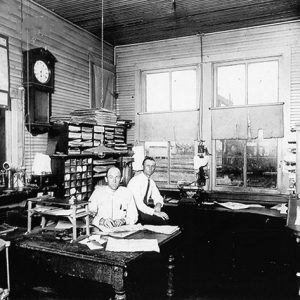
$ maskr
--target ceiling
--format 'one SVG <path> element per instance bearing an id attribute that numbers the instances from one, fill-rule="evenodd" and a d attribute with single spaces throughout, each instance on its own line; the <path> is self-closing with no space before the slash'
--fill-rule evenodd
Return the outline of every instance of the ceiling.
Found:
<path id="1" fill-rule="evenodd" d="M 54 12 L 64 18 L 94 34 L 101 38 L 102 10 L 103 4 L 104 40 L 114 45 L 120 45 L 151 41 L 185 36 L 239 28 L 300 19 L 300 0 L 33 0 L 37 3 Z"/>

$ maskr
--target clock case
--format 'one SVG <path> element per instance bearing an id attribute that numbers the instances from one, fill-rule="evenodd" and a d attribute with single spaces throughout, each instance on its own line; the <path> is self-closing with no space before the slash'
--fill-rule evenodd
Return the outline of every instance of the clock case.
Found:
<path id="1" fill-rule="evenodd" d="M 28 131 L 35 135 L 47 132 L 50 126 L 51 104 L 51 96 L 54 91 L 54 75 L 56 58 L 52 55 L 50 51 L 43 48 L 35 48 L 23 52 L 23 85 L 25 89 L 25 121 Z M 39 82 L 35 76 L 34 71 L 34 63 L 39 60 L 43 61 L 47 66 L 49 68 L 50 76 L 48 81 L 44 83 Z"/>

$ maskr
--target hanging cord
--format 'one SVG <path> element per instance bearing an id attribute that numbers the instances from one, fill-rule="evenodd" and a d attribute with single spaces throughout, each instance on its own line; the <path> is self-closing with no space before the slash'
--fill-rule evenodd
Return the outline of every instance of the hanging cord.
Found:
<path id="1" fill-rule="evenodd" d="M 100 108 L 103 108 L 104 100 L 104 81 L 103 77 L 104 73 L 104 36 L 104 12 L 103 7 L 104 9 L 104 3 L 103 5 L 104 0 L 101 0 L 101 103 Z"/>

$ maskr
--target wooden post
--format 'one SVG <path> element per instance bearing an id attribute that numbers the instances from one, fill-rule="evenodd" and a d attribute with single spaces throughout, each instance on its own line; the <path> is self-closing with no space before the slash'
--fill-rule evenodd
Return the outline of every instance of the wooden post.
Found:
<path id="1" fill-rule="evenodd" d="M 168 265 L 167 282 L 167 290 L 166 294 L 168 297 L 172 297 L 173 296 L 175 291 L 174 286 L 174 276 L 175 260 L 174 255 L 170 254 L 168 258 Z"/>
<path id="2" fill-rule="evenodd" d="M 300 193 L 300 123 L 296 125 L 296 192 L 299 196 Z"/>

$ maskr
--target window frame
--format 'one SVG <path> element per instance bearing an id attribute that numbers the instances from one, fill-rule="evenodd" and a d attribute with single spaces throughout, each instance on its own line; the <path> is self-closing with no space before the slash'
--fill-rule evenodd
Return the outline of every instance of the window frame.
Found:
<path id="1" fill-rule="evenodd" d="M 171 112 L 194 111 L 199 109 L 200 105 L 199 101 L 200 93 L 200 89 L 198 84 L 197 83 L 200 82 L 200 68 L 202 67 L 197 64 L 191 64 L 193 65 L 180 66 L 176 67 L 164 68 L 154 68 L 145 70 L 141 70 L 141 94 L 142 98 L 141 105 L 141 109 L 140 113 L 144 113 L 155 114 Z M 186 109 L 180 110 L 173 110 L 172 107 L 172 95 L 171 91 L 172 85 L 170 84 L 172 81 L 170 73 L 178 71 L 183 71 L 186 70 L 195 70 L 196 74 L 196 98 L 195 108 Z M 169 98 L 170 96 L 169 103 L 169 110 L 153 111 L 148 111 L 146 110 L 147 106 L 147 89 L 146 82 L 147 82 L 146 78 L 148 74 L 150 74 L 165 73 L 163 72 L 169 73 L 169 87 L 170 93 Z"/>
<path id="2" fill-rule="evenodd" d="M 135 90 L 135 100 L 136 122 L 135 139 L 137 144 L 145 146 L 145 142 L 166 142 L 168 146 L 168 173 L 165 178 L 168 178 L 168 184 L 158 186 L 162 189 L 177 189 L 177 184 L 170 184 L 171 180 L 170 181 L 171 172 L 170 167 L 171 163 L 170 146 L 171 142 L 176 142 L 170 139 L 144 140 L 141 137 L 140 130 L 140 115 L 162 115 L 166 113 L 171 113 L 194 112 L 198 115 L 198 119 L 200 115 L 199 111 L 201 106 L 200 92 L 201 72 L 202 67 L 199 57 L 183 59 L 177 59 L 165 61 L 160 61 L 136 65 L 135 76 L 136 89 Z M 146 74 L 152 74 L 170 71 L 190 70 L 191 69 L 196 70 L 196 106 L 194 109 L 182 110 L 173 110 L 153 112 L 146 112 Z M 180 137 L 177 142 L 185 142 L 195 143 L 195 139 L 187 139 L 184 137 Z M 199 124 L 195 125 L 199 127 Z"/>
<path id="3" fill-rule="evenodd" d="M 0 39 L 3 40 L 4 44 L 0 43 L 0 47 L 5 49 L 6 51 L 6 56 L 4 59 L 6 60 L 7 66 L 7 90 L 0 89 L 0 92 L 6 94 L 7 94 L 7 104 L 0 104 L 0 108 L 3 108 L 9 110 L 11 109 L 10 89 L 10 73 L 9 54 L 9 39 L 7 36 L 0 34 Z"/>
<path id="4" fill-rule="evenodd" d="M 214 107 L 219 108 L 221 107 L 217 105 L 217 87 L 218 83 L 217 78 L 217 68 L 219 67 L 226 66 L 230 66 L 245 65 L 245 104 L 241 105 L 233 105 L 229 107 L 247 106 L 254 105 L 260 106 L 259 105 L 261 104 L 249 104 L 248 101 L 248 86 L 249 88 L 248 79 L 248 68 L 249 64 L 253 63 L 266 62 L 273 61 L 277 61 L 278 65 L 278 72 L 277 77 L 278 82 L 277 91 L 277 101 L 273 103 L 278 103 L 280 98 L 280 69 L 281 59 L 283 59 L 279 56 L 271 56 L 273 57 L 254 58 L 235 61 L 222 62 L 216 63 L 213 64 L 213 70 L 214 78 L 213 82 L 214 86 L 214 93 L 213 97 L 214 99 L 213 104 L 214 102 Z M 263 104 L 271 104 L 269 103 L 260 103 Z"/>
<path id="5" fill-rule="evenodd" d="M 173 183 L 172 182 L 172 171 L 175 175 L 177 173 L 171 168 L 172 166 L 172 150 L 173 144 L 185 144 L 192 145 L 193 149 L 193 154 L 191 158 L 191 163 L 194 163 L 194 157 L 196 153 L 197 146 L 197 142 L 193 141 L 183 140 L 179 141 L 148 141 L 142 142 L 139 144 L 143 145 L 146 155 L 149 156 L 147 152 L 147 143 L 151 144 L 152 143 L 165 143 L 166 150 L 168 156 L 166 157 L 167 161 L 167 173 L 165 177 L 166 179 L 166 183 L 162 182 L 163 181 L 155 180 L 155 181 L 158 187 L 164 189 L 178 189 L 177 184 L 179 182 Z M 190 175 L 190 176 L 194 176 L 192 181 L 189 181 L 186 179 L 182 181 L 193 183 L 192 182 L 196 180 L 196 174 L 195 176 L 197 169 L 195 172 L 194 168 L 191 168 Z M 157 163 L 158 159 L 155 156 L 149 155 L 154 158 Z M 157 164 L 158 169 L 159 168 L 159 164 Z M 155 178 L 155 173 L 153 174 L 154 178 Z"/>
<path id="6" fill-rule="evenodd" d="M 247 158 L 246 145 L 248 140 L 254 140 L 252 139 L 246 139 L 245 141 L 244 154 L 243 152 L 244 162 L 243 174 L 244 176 L 244 184 L 242 187 L 236 186 L 216 185 L 217 172 L 216 167 L 217 167 L 216 148 L 216 140 L 212 140 L 212 157 L 211 168 L 212 184 L 211 188 L 215 191 L 242 192 L 249 192 L 269 194 L 277 194 L 281 193 L 282 186 L 281 175 L 281 170 L 280 165 L 281 159 L 282 147 L 281 138 L 272 138 L 276 139 L 277 147 L 277 187 L 273 189 L 269 188 L 256 187 L 252 187 L 246 186 L 247 176 L 247 168 L 245 168 L 247 164 Z M 284 67 L 282 62 L 283 60 L 282 54 L 278 54 L 280 55 L 261 57 L 253 58 L 248 58 L 238 59 L 234 61 L 228 61 L 216 62 L 212 64 L 213 76 L 213 107 L 222 109 L 222 107 L 217 105 L 217 68 L 221 66 L 227 66 L 245 64 L 246 66 L 252 63 L 274 61 L 278 61 L 278 72 L 277 101 L 272 103 L 279 103 L 282 96 L 281 88 L 283 88 L 282 75 Z M 248 104 L 248 74 L 247 76 L 248 67 L 246 68 L 245 79 L 246 83 L 245 90 L 245 105 L 234 105 L 228 107 L 234 108 L 265 105 L 270 103 L 252 104 Z"/>

